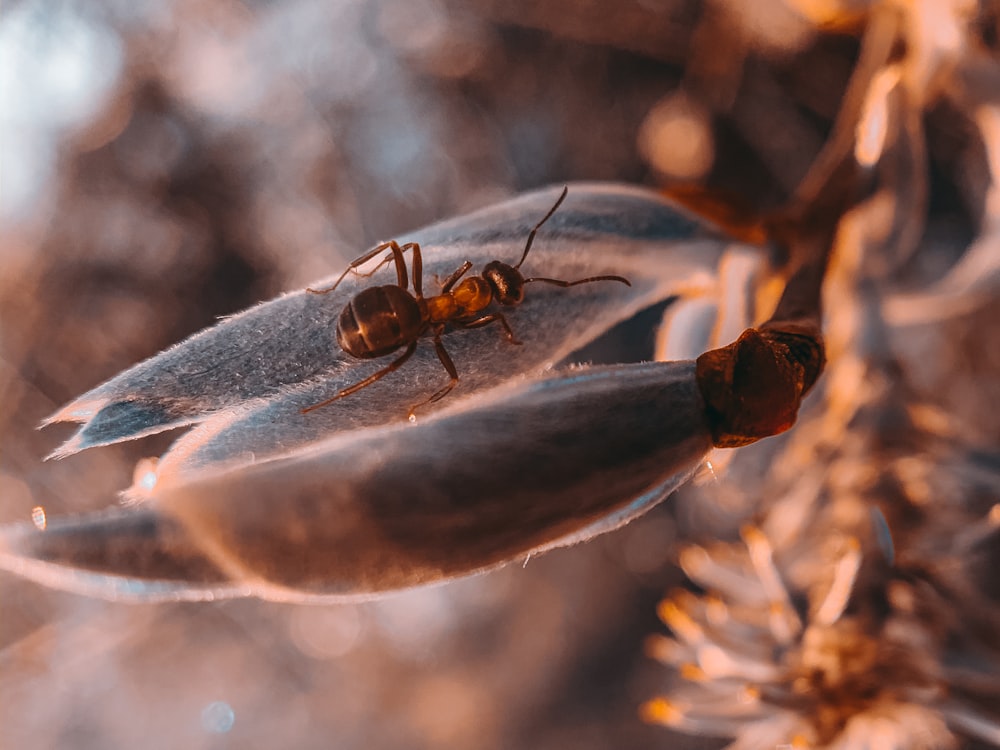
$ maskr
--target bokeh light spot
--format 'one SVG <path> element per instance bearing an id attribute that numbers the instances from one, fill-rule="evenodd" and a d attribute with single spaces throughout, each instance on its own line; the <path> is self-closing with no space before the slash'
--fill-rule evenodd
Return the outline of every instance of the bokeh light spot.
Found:
<path id="1" fill-rule="evenodd" d="M 289 622 L 290 635 L 297 648 L 304 654 L 316 659 L 331 659 L 345 655 L 354 648 L 362 634 L 362 623 L 358 609 L 348 605 L 339 605 L 327 608 L 302 607 L 292 611 Z"/>
<path id="2" fill-rule="evenodd" d="M 32 509 L 31 514 L 32 520 L 35 526 L 40 530 L 45 530 L 47 523 L 47 519 L 45 509 L 41 506 L 36 506 Z"/>
<path id="3" fill-rule="evenodd" d="M 654 169 L 666 176 L 681 180 L 694 180 L 705 175 L 712 166 L 715 150 L 707 114 L 682 94 L 675 94 L 664 99 L 653 108 L 642 125 L 639 134 L 639 146 L 644 157 Z"/>
<path id="4" fill-rule="evenodd" d="M 235 721 L 235 713 L 229 704 L 223 701 L 216 701 L 207 705 L 203 710 L 201 714 L 201 719 L 202 725 L 206 731 L 218 734 L 224 734 L 229 732 L 233 728 Z"/>

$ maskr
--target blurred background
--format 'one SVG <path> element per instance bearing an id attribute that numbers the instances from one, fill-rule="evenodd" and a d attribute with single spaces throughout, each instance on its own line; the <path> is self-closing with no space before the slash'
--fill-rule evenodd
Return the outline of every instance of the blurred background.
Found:
<path id="1" fill-rule="evenodd" d="M 7 0 L 0 9 L 0 501 L 0 523 L 25 521 L 39 505 L 53 516 L 107 507 L 129 483 L 137 460 L 163 452 L 173 433 L 43 463 L 71 428 L 34 428 L 67 400 L 227 314 L 329 274 L 373 243 L 541 185 L 577 180 L 613 180 L 664 188 L 734 225 L 781 207 L 795 192 L 832 132 L 873 15 L 892 3 L 694 0 L 165 0 L 161 2 Z M 359 605 L 303 608 L 251 601 L 144 606 L 91 601 L 0 575 L 0 746 L 15 748 L 577 748 L 719 747 L 722 741 L 675 734 L 639 720 L 639 705 L 665 689 L 667 669 L 644 654 L 645 637 L 664 630 L 655 610 L 666 589 L 686 583 L 677 561 L 682 541 L 729 537 L 755 511 L 776 447 L 764 447 L 727 474 L 687 490 L 619 533 L 491 574 Z M 993 83 L 999 17 L 991 3 L 910 3 L 896 57 L 906 61 L 918 144 L 898 179 L 908 232 L 867 276 L 917 293 L 953 268 L 991 225 L 992 162 L 980 112 Z M 999 298 L 989 287 L 959 313 L 923 308 L 933 324 L 900 338 L 897 355 L 910 387 L 988 447 L 1000 439 L 1000 415 L 982 406 L 1000 398 Z M 587 359 L 651 358 L 658 312 L 617 331 Z M 785 473 L 818 457 L 801 451 L 786 459 Z M 959 75 L 962 48 L 981 55 Z M 831 300 L 831 319 L 856 308 Z"/>

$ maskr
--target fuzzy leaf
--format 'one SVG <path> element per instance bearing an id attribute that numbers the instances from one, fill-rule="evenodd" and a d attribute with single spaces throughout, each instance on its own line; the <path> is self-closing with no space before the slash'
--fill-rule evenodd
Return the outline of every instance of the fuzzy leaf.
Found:
<path id="1" fill-rule="evenodd" d="M 300 410 L 327 398 L 384 366 L 392 357 L 358 360 L 342 352 L 334 337 L 337 318 L 348 300 L 365 286 L 396 283 L 391 264 L 368 278 L 350 274 L 333 294 L 317 295 L 298 290 L 235 315 L 134 367 L 69 403 L 47 421 L 83 421 L 81 429 L 53 454 L 60 457 L 90 447 L 131 439 L 213 417 L 221 421 L 209 426 L 213 443 L 196 434 L 178 449 L 192 465 L 284 452 L 338 431 L 404 420 L 409 408 L 449 381 L 429 342 L 422 343 L 404 367 L 364 391 L 304 416 Z M 571 184 L 567 200 L 539 232 L 523 270 L 529 275 L 574 279 L 596 274 L 620 274 L 630 279 L 632 287 L 606 281 L 565 289 L 539 283 L 528 285 L 524 303 L 506 312 L 522 346 L 511 345 L 497 326 L 448 332 L 443 340 L 459 371 L 460 384 L 440 407 L 523 374 L 537 373 L 556 363 L 621 320 L 711 273 L 728 242 L 651 191 L 613 185 Z M 473 274 L 494 258 L 516 263 L 529 231 L 554 203 L 559 190 L 547 189 L 406 235 L 400 241 L 418 241 L 423 248 L 425 293 L 435 293 L 434 275 L 442 279 L 467 259 L 474 263 Z M 329 286 L 335 275 L 312 286 Z M 421 418 L 435 410 L 430 405 L 420 411 Z"/>
<path id="2" fill-rule="evenodd" d="M 163 482 L 140 507 L 62 521 L 42 532 L 23 525 L 0 530 L 0 565 L 51 586 L 94 594 L 147 600 L 251 595 L 286 600 L 357 598 L 476 572 L 546 549 L 580 541 L 628 522 L 670 493 L 695 470 L 712 446 L 693 361 L 585 368 L 499 388 L 413 425 L 406 422 L 345 432 L 291 456 L 220 470 L 207 470 L 181 483 Z"/>

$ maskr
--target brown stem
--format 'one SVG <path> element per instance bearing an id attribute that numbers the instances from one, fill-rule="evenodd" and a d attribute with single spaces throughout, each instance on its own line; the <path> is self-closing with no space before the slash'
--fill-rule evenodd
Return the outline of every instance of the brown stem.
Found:
<path id="1" fill-rule="evenodd" d="M 771 318 L 757 328 L 746 329 L 734 343 L 702 354 L 696 361 L 696 375 L 716 447 L 738 447 L 785 431 L 794 424 L 803 398 L 817 381 L 825 364 L 825 351 L 821 325 L 822 313 L 821 288 L 841 217 L 871 193 L 871 173 L 860 166 L 849 149 L 842 153 L 840 162 L 826 170 L 824 182 L 807 203 L 798 203 L 769 223 L 773 241 L 786 250 L 792 270 L 783 293 Z"/>

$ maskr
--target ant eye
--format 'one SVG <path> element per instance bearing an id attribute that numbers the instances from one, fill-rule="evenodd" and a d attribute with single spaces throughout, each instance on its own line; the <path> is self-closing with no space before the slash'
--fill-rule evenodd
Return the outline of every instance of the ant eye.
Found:
<path id="1" fill-rule="evenodd" d="M 378 254 L 327 294 L 291 293 L 232 317 L 101 385 L 60 410 L 50 421 L 83 421 L 81 428 L 55 455 L 135 438 L 183 424 L 197 425 L 161 457 L 152 476 L 128 490 L 133 498 L 156 498 L 156 504 L 74 523 L 49 518 L 44 550 L 28 537 L 12 538 L 21 572 L 33 570 L 50 585 L 80 588 L 84 579 L 74 574 L 76 555 L 115 539 L 116 551 L 137 547 L 136 558 L 121 554 L 93 563 L 101 575 L 86 577 L 88 593 L 120 594 L 125 588 L 138 597 L 219 595 L 236 591 L 271 596 L 270 584 L 283 588 L 282 597 L 392 588 L 464 573 L 579 538 L 623 522 L 616 511 L 640 497 L 658 501 L 698 466 L 711 441 L 691 362 L 616 366 L 537 375 L 637 311 L 665 300 L 696 277 L 711 274 L 727 243 L 650 191 L 622 187 L 574 186 L 558 212 L 551 213 L 557 191 L 540 191 L 454 221 L 408 234 L 404 241 L 422 246 L 424 276 L 445 278 L 468 261 L 480 270 L 499 257 L 517 260 L 540 216 L 552 213 L 531 246 L 530 268 L 542 281 L 621 273 L 632 283 L 589 283 L 570 290 L 535 283 L 522 304 L 505 312 L 522 346 L 513 346 L 492 328 L 444 332 L 442 339 L 462 376 L 461 388 L 408 421 L 405 414 L 443 374 L 433 346 L 418 346 L 409 361 L 390 376 L 303 418 L 300 410 L 377 371 L 383 362 L 352 357 L 329 345 L 339 312 L 360 290 L 398 282 L 394 267 Z M 439 533 L 453 503 L 466 519 L 445 545 Z M 510 529 L 495 531 L 495 513 L 477 514 L 479 503 L 510 508 Z M 410 541 L 393 553 L 378 545 L 403 533 Z M 540 504 L 550 508 L 545 524 L 528 522 Z M 33 568 L 29 560 L 44 557 L 61 563 Z M 302 554 L 284 555 L 283 546 L 292 539 Z M 307 573 L 300 562 L 307 557 L 320 566 Z M 495 532 L 506 541 L 500 547 L 488 541 Z M 310 287 L 328 289 L 336 275 Z M 153 554 L 158 562 L 129 567 Z M 639 455 L 659 457 L 633 466 Z M 330 547 L 333 532 L 344 537 Z"/>

